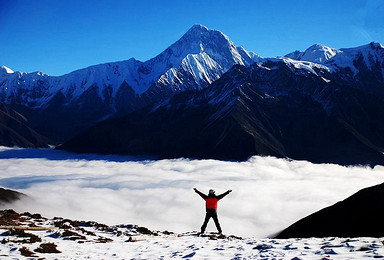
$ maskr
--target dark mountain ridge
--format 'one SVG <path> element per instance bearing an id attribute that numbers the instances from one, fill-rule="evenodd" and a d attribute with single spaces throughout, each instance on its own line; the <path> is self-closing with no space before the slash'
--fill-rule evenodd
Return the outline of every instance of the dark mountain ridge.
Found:
<path id="1" fill-rule="evenodd" d="M 4 104 L 0 104 L 0 146 L 14 146 L 36 148 L 48 148 L 49 139 L 45 137 L 38 133 L 28 126 L 28 117 L 19 113 L 10 107 Z"/>
<path id="2" fill-rule="evenodd" d="M 361 190 L 346 199 L 312 214 L 302 219 L 285 229 L 275 237 L 280 239 L 291 238 L 327 237 L 384 237 L 384 223 L 382 220 L 382 215 L 384 211 L 384 183 Z"/>
<path id="3" fill-rule="evenodd" d="M 324 80 L 324 76 L 333 77 L 327 70 L 316 68 L 316 74 L 301 68 L 296 68 L 280 60 L 264 63 L 256 63 L 250 66 L 236 65 L 208 88 L 200 91 L 185 92 L 174 96 L 161 104 L 138 111 L 124 117 L 106 121 L 94 127 L 58 148 L 78 152 L 113 153 L 137 155 L 157 155 L 161 158 L 190 157 L 195 158 L 208 158 L 232 160 L 244 160 L 254 155 L 270 155 L 285 158 L 309 160 L 313 162 L 330 162 L 344 164 L 384 164 L 382 149 L 384 143 L 380 133 L 384 126 L 380 117 L 384 111 L 384 104 L 383 100 L 357 87 L 353 88 L 340 79 Z"/>

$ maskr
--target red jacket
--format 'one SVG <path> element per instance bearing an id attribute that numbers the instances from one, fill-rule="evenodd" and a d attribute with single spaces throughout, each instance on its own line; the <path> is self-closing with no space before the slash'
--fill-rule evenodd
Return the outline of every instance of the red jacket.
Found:
<path id="1" fill-rule="evenodd" d="M 209 209 L 217 209 L 217 203 L 219 199 L 215 197 L 209 197 L 204 199 L 206 202 L 206 208 Z"/>
<path id="2" fill-rule="evenodd" d="M 217 202 L 224 197 L 230 193 L 229 191 L 226 192 L 220 195 L 216 196 L 215 194 L 211 195 L 208 195 L 208 196 L 201 192 L 197 190 L 194 191 L 197 193 L 205 200 L 206 204 L 206 209 L 217 209 Z"/>

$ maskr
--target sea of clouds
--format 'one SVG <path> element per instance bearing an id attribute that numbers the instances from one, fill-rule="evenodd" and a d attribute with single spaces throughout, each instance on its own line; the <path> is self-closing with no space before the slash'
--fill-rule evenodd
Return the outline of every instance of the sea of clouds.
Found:
<path id="1" fill-rule="evenodd" d="M 91 155 L 78 155 L 47 149 L 42 150 L 10 148 L 0 147 L 0 186 L 20 191 L 28 195 L 29 197 L 11 205 L 2 206 L 22 212 L 40 213 L 48 217 L 60 216 L 80 220 L 93 220 L 109 224 L 137 224 L 155 230 L 181 232 L 199 230 L 205 216 L 204 201 L 191 189 L 195 187 L 206 193 L 212 188 L 219 194 L 229 189 L 234 191 L 219 202 L 218 214 L 224 233 L 243 236 L 266 237 L 279 231 L 301 218 L 318 210 L 344 199 L 361 189 L 384 182 L 384 167 L 345 167 L 333 164 L 315 164 L 305 161 L 293 161 L 268 157 L 255 156 L 245 162 L 233 162 L 213 160 L 194 160 L 186 159 L 164 160 L 144 160 L 132 157 Z M 208 226 L 207 231 L 216 231 L 212 221 Z"/>

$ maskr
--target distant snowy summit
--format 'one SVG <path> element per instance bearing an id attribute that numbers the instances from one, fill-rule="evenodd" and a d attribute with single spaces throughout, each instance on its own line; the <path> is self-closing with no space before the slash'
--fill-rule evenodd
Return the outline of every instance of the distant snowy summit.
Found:
<path id="1" fill-rule="evenodd" d="M 295 60 L 309 61 L 311 62 L 323 64 L 334 56 L 335 56 L 338 51 L 339 50 L 320 44 L 315 44 L 311 46 L 306 50 L 304 52 L 298 51 L 293 52 L 286 55 L 284 56 L 291 58 Z"/>
<path id="2" fill-rule="evenodd" d="M 347 48 L 337 49 L 333 48 L 320 44 L 316 44 L 311 46 L 303 52 L 299 51 L 292 52 L 284 56 L 294 60 L 311 62 L 324 65 L 333 71 L 337 71 L 341 68 L 350 68 L 353 72 L 357 73 L 359 69 L 356 64 L 356 59 L 362 59 L 367 68 L 372 69 L 372 64 L 375 63 L 383 64 L 384 60 L 384 46 L 379 43 L 372 42 L 369 44 L 358 47 L 352 48 Z"/>

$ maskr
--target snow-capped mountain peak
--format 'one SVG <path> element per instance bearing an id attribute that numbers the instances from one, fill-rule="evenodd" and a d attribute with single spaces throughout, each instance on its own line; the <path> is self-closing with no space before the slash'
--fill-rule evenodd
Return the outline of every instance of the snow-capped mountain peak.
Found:
<path id="1" fill-rule="evenodd" d="M 379 43 L 372 42 L 358 47 L 337 49 L 320 44 L 313 45 L 303 52 L 297 51 L 290 53 L 284 56 L 294 60 L 311 62 L 320 64 L 328 67 L 331 71 L 335 72 L 342 68 L 350 68 L 355 75 L 362 66 L 367 67 L 370 71 L 374 65 L 377 64 L 384 64 L 384 46 Z"/>
<path id="2" fill-rule="evenodd" d="M 171 67 L 179 67 L 183 59 L 189 54 L 198 54 L 205 51 L 212 59 L 221 64 L 224 70 L 227 70 L 235 64 L 247 65 L 261 58 L 255 54 L 247 51 L 243 48 L 238 47 L 223 33 L 219 31 L 210 29 L 202 25 L 197 24 L 193 26 L 176 42 L 168 48 L 161 54 L 158 56 L 163 56 L 167 58 L 173 66 Z"/>
<path id="3" fill-rule="evenodd" d="M 144 62 L 139 61 L 132 58 L 128 60 L 95 65 L 57 77 L 51 77 L 42 73 L 19 73 L 11 74 L 13 71 L 3 66 L 0 71 L 1 75 L 0 80 L 0 94 L 4 93 L 1 101 L 7 103 L 16 103 L 36 108 L 42 107 L 59 93 L 64 96 L 64 104 L 75 104 L 83 94 L 90 96 L 90 93 L 97 93 L 99 99 L 115 111 L 115 101 L 120 99 L 118 94 L 126 91 L 138 95 L 142 95 L 152 88 L 161 87 L 160 93 L 169 92 L 187 89 L 202 89 L 218 78 L 235 64 L 248 65 L 263 58 L 254 53 L 246 51 L 243 47 L 237 47 L 226 35 L 219 31 L 210 29 L 198 23 L 189 29 L 181 38 L 154 58 Z M 120 91 L 121 85 L 128 86 L 131 90 Z M 149 91 L 154 94 L 158 91 Z"/>
<path id="4" fill-rule="evenodd" d="M 206 27 L 201 25 L 194 25 L 176 42 L 173 44 L 162 53 L 153 59 L 159 60 L 157 59 L 161 58 L 168 62 L 171 67 L 179 67 L 182 61 L 187 55 L 192 54 L 198 54 L 202 52 L 206 52 L 208 54 L 214 59 L 223 59 L 223 56 L 226 56 L 230 50 L 229 46 L 234 46 L 233 42 L 232 42 L 222 33 L 218 31 L 214 30 L 210 30 Z"/>
<path id="5" fill-rule="evenodd" d="M 181 90 L 201 89 L 206 87 L 211 83 L 216 80 L 224 73 L 230 69 L 234 64 L 248 65 L 260 60 L 264 59 L 253 52 L 248 52 L 242 47 L 237 47 L 226 35 L 219 31 L 209 29 L 206 27 L 198 24 L 193 26 L 177 41 L 156 57 L 144 63 L 149 68 L 157 68 L 151 71 L 163 72 L 155 77 L 159 79 L 155 81 L 156 91 L 164 92 L 164 88 L 169 92 L 177 92 Z"/>
<path id="6" fill-rule="evenodd" d="M 302 57 L 302 60 L 306 60 L 319 63 L 323 63 L 329 60 L 337 54 L 338 50 L 335 49 L 321 44 L 315 44 L 308 48 L 304 53 Z"/>
<path id="7" fill-rule="evenodd" d="M 201 33 L 203 33 L 209 31 L 209 29 L 205 26 L 201 24 L 196 24 L 192 26 L 185 34 L 191 34 L 195 35 Z"/>
<path id="8" fill-rule="evenodd" d="M 321 44 L 314 44 L 305 50 L 304 52 L 296 51 L 292 53 L 285 55 L 285 57 L 288 57 L 292 59 L 297 60 L 313 62 L 323 64 L 325 63 L 333 57 L 339 52 L 338 50 Z"/>

